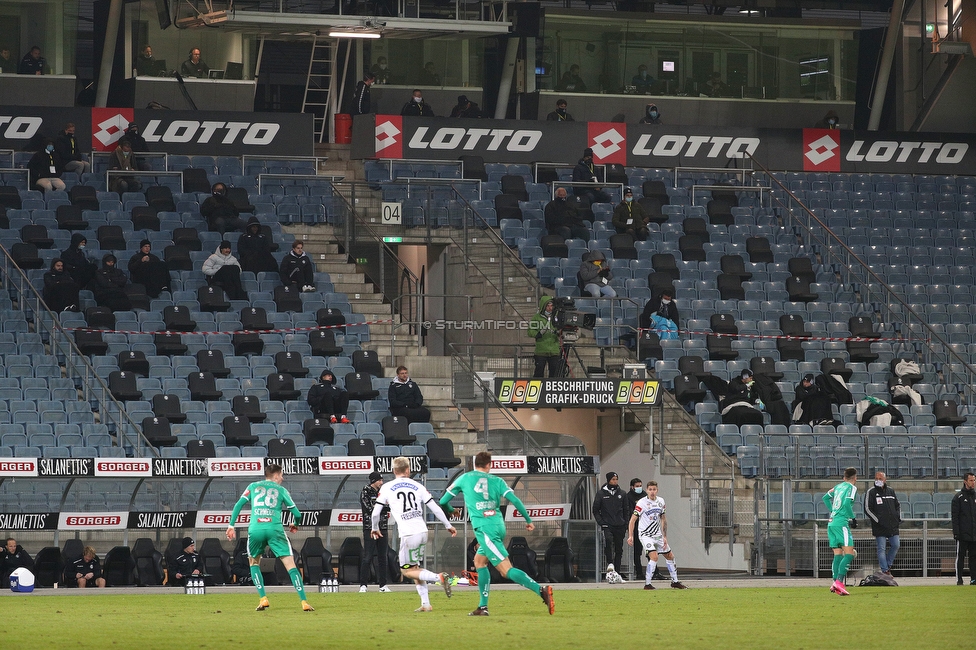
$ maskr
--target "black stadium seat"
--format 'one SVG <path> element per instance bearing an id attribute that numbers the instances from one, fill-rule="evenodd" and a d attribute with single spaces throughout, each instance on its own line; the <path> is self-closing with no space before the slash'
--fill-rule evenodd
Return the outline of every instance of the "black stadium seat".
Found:
<path id="1" fill-rule="evenodd" d="M 155 547 L 152 540 L 146 537 L 135 539 L 132 549 L 132 555 L 135 566 L 136 586 L 155 586 L 162 585 L 164 579 L 163 556 Z"/>
<path id="2" fill-rule="evenodd" d="M 545 552 L 545 577 L 550 582 L 580 582 L 575 572 L 575 557 L 566 537 L 554 537 L 550 541 Z"/>
<path id="3" fill-rule="evenodd" d="M 357 536 L 346 537 L 341 544 L 338 559 L 338 579 L 341 584 L 360 584 L 360 569 L 362 561 L 363 549 L 361 538 Z"/>
<path id="4" fill-rule="evenodd" d="M 305 541 L 300 551 L 300 556 L 304 573 L 304 584 L 318 585 L 323 578 L 331 578 L 335 576 L 332 565 L 332 553 L 327 550 L 320 537 L 308 537 Z"/>

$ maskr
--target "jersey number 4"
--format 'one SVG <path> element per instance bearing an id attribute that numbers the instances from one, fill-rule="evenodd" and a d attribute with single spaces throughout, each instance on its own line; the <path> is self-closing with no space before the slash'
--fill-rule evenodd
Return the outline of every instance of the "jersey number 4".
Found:
<path id="1" fill-rule="evenodd" d="M 255 489 L 255 494 L 252 504 L 257 507 L 268 507 L 273 508 L 277 505 L 279 498 L 279 491 L 276 489 L 267 489 L 259 487 Z"/>
<path id="2" fill-rule="evenodd" d="M 474 488 L 475 492 L 480 494 L 483 496 L 484 500 L 488 500 L 489 498 L 488 480 L 483 478 L 477 481 Z"/>

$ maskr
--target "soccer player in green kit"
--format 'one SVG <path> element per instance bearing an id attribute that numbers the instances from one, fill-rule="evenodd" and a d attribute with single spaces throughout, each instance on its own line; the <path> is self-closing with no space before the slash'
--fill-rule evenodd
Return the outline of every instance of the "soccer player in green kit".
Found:
<path id="1" fill-rule="evenodd" d="M 853 539 L 849 524 L 854 519 L 853 504 L 856 497 L 857 469 L 848 467 L 844 472 L 844 481 L 833 488 L 824 495 L 823 500 L 830 512 L 827 529 L 829 544 L 834 554 L 832 569 L 833 583 L 829 591 L 844 596 L 850 595 L 843 585 L 850 564 L 856 556 Z"/>
<path id="2" fill-rule="evenodd" d="M 550 614 L 554 614 L 554 600 L 551 586 L 541 586 L 523 571 L 513 567 L 504 544 L 505 533 L 504 512 L 501 508 L 501 501 L 504 497 L 517 509 L 526 522 L 526 530 L 533 531 L 534 527 L 523 504 L 502 478 L 491 474 L 491 453 L 486 451 L 477 453 L 474 462 L 475 470 L 461 475 L 447 490 L 439 502 L 449 515 L 453 510 L 449 503 L 452 498 L 462 493 L 479 546 L 473 559 L 477 570 L 480 599 L 478 608 L 468 614 L 472 616 L 488 616 L 488 600 L 490 585 L 489 561 L 494 565 L 502 576 L 540 595 Z"/>
<path id="3" fill-rule="evenodd" d="M 301 520 L 301 513 L 287 490 L 282 486 L 283 472 L 281 465 L 272 464 L 265 467 L 265 480 L 251 483 L 234 506 L 226 533 L 227 539 L 233 541 L 236 536 L 234 524 L 244 506 L 251 503 L 251 515 L 248 530 L 248 553 L 251 577 L 261 599 L 256 610 L 261 612 L 271 606 L 265 592 L 259 561 L 266 545 L 282 561 L 300 598 L 303 611 L 315 611 L 307 601 L 302 577 L 294 562 L 292 548 L 282 528 L 282 511 L 287 508 L 293 515 L 295 523 Z M 298 524 L 292 524 L 289 529 L 292 534 L 298 530 Z"/>

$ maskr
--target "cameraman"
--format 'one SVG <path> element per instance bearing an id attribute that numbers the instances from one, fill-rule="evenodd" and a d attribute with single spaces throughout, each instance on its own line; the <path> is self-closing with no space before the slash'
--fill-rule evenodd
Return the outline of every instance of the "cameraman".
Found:
<path id="1" fill-rule="evenodd" d="M 594 298 L 605 297 L 616 297 L 616 292 L 610 285 L 613 275 L 606 263 L 606 257 L 602 251 L 588 251 L 582 255 L 582 262 L 578 274 L 578 281 L 583 297 L 587 294 Z"/>
<path id="2" fill-rule="evenodd" d="M 552 318 L 554 307 L 551 296 L 541 296 L 539 303 L 539 312 L 533 316 L 529 324 L 529 335 L 536 340 L 534 352 L 535 368 L 533 378 L 541 378 L 545 376 L 545 371 L 547 364 L 549 369 L 549 377 L 561 377 L 563 366 L 559 336 L 553 325 Z"/>

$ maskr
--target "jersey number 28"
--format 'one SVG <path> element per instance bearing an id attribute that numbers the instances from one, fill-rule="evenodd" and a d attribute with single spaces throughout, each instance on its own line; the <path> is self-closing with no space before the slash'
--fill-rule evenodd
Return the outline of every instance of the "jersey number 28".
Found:
<path id="1" fill-rule="evenodd" d="M 253 501 L 253 505 L 257 507 L 268 507 L 272 508 L 277 505 L 279 497 L 279 491 L 276 489 L 267 489 L 259 487 L 255 489 L 255 495 Z"/>

